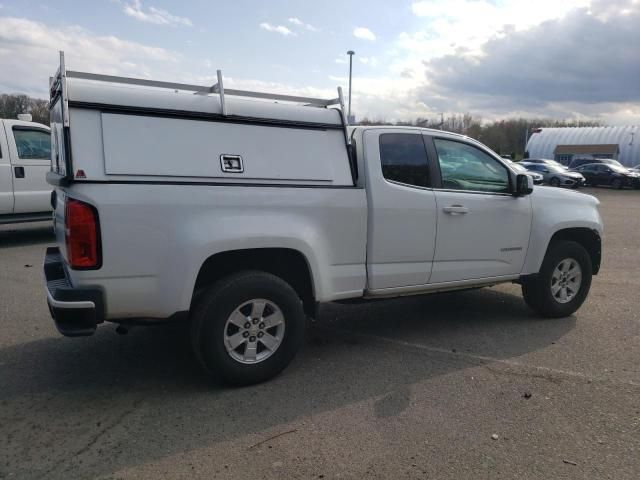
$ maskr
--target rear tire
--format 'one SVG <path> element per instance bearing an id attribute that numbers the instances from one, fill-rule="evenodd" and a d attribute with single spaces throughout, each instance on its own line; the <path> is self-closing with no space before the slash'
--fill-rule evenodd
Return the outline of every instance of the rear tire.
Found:
<path id="1" fill-rule="evenodd" d="M 245 271 L 227 277 L 219 281 L 200 296 L 192 313 L 191 332 L 192 347 L 196 356 L 205 370 L 213 379 L 236 385 L 248 385 L 263 382 L 277 375 L 290 363 L 302 344 L 304 339 L 305 317 L 301 300 L 293 288 L 281 278 L 265 272 Z"/>
<path id="2" fill-rule="evenodd" d="M 551 318 L 567 317 L 578 310 L 588 295 L 592 278 L 592 265 L 590 256 L 583 246 L 575 242 L 562 240 L 551 243 L 544 258 L 539 274 L 535 278 L 524 281 L 522 287 L 524 299 L 528 305 L 540 315 Z M 575 282 L 579 276 L 579 283 Z"/>

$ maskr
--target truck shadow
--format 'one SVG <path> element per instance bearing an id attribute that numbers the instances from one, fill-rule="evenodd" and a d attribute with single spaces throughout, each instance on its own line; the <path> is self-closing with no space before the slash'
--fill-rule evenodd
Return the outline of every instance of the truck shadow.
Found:
<path id="1" fill-rule="evenodd" d="M 359 402 L 369 402 L 375 416 L 385 418 L 400 414 L 410 402 L 412 384 L 491 362 L 482 356 L 507 360 L 549 346 L 573 328 L 576 319 L 540 320 L 527 309 L 520 296 L 500 290 L 484 290 L 398 299 L 359 305 L 331 305 L 324 307 L 317 321 L 310 323 L 305 348 L 290 367 L 272 381 L 252 387 L 232 388 L 211 384 L 199 369 L 189 349 L 185 330 L 179 326 L 133 329 L 127 336 L 118 337 L 109 326 L 101 328 L 92 339 L 49 338 L 0 349 L 0 465 L 20 476 L 44 475 L 48 478 L 93 477 L 254 434 Z M 118 444 L 106 457 L 100 452 Z M 142 449 L 136 448 L 138 444 L 153 446 Z"/>
<path id="2" fill-rule="evenodd" d="M 50 221 L 46 222 L 37 222 L 26 224 L 18 224 L 0 225 L 0 249 L 12 247 L 35 245 L 53 242 L 55 238 L 52 225 Z"/>

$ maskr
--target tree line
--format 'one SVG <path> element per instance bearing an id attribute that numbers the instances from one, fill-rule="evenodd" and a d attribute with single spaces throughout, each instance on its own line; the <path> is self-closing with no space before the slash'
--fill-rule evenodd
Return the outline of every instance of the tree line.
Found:
<path id="1" fill-rule="evenodd" d="M 17 114 L 27 113 L 32 114 L 32 121 L 49 125 L 49 113 L 47 100 L 34 98 L 21 94 L 0 94 L 0 118 L 11 119 L 17 119 Z"/>
<path id="2" fill-rule="evenodd" d="M 366 118 L 357 123 L 361 125 L 385 125 L 414 126 L 438 129 L 463 134 L 482 142 L 501 155 L 510 155 L 515 159 L 522 159 L 525 155 L 525 147 L 527 139 L 536 128 L 602 126 L 601 122 L 590 120 L 559 120 L 540 118 L 514 118 L 487 122 L 483 122 L 478 118 L 474 118 L 470 113 L 445 116 L 435 121 L 424 118 L 417 118 L 412 121 L 389 122 L 379 119 L 373 120 Z"/>

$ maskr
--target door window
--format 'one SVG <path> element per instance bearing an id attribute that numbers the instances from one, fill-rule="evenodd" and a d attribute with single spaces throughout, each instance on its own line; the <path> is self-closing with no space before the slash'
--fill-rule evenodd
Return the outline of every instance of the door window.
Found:
<path id="1" fill-rule="evenodd" d="M 471 145 L 455 141 L 440 139 L 434 139 L 439 161 L 442 178 L 442 187 L 446 189 L 496 193 L 509 193 L 510 189 L 508 171 L 506 167 L 486 153 Z"/>
<path id="2" fill-rule="evenodd" d="M 50 150 L 51 146 L 50 133 L 40 130 L 20 128 L 15 128 L 14 126 L 13 130 L 18 156 L 21 159 L 45 159 L 49 160 L 51 156 Z"/>
<path id="3" fill-rule="evenodd" d="M 379 135 L 379 142 L 382 172 L 385 179 L 409 185 L 424 187 L 430 187 L 430 182 L 429 167 L 425 145 L 421 134 L 388 133 Z"/>

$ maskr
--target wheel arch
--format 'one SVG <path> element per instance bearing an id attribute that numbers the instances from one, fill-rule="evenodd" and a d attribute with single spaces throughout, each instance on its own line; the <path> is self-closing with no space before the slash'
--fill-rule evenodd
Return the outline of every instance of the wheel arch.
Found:
<path id="1" fill-rule="evenodd" d="M 309 261 L 303 253 L 291 248 L 250 248 L 225 251 L 211 255 L 203 262 L 198 272 L 192 294 L 192 299 L 204 288 L 231 274 L 244 270 L 257 270 L 267 272 L 277 276 L 290 284 L 302 299 L 305 312 L 312 315 L 315 311 L 316 305 L 316 298 L 312 271 Z"/>
<path id="2" fill-rule="evenodd" d="M 592 272 L 595 276 L 599 271 L 601 263 L 601 258 L 602 254 L 601 249 L 601 238 L 599 232 L 593 229 L 582 227 L 573 227 L 559 230 L 553 234 L 547 246 L 547 251 L 552 243 L 559 240 L 573 241 L 583 246 L 590 256 L 592 264 Z"/>

